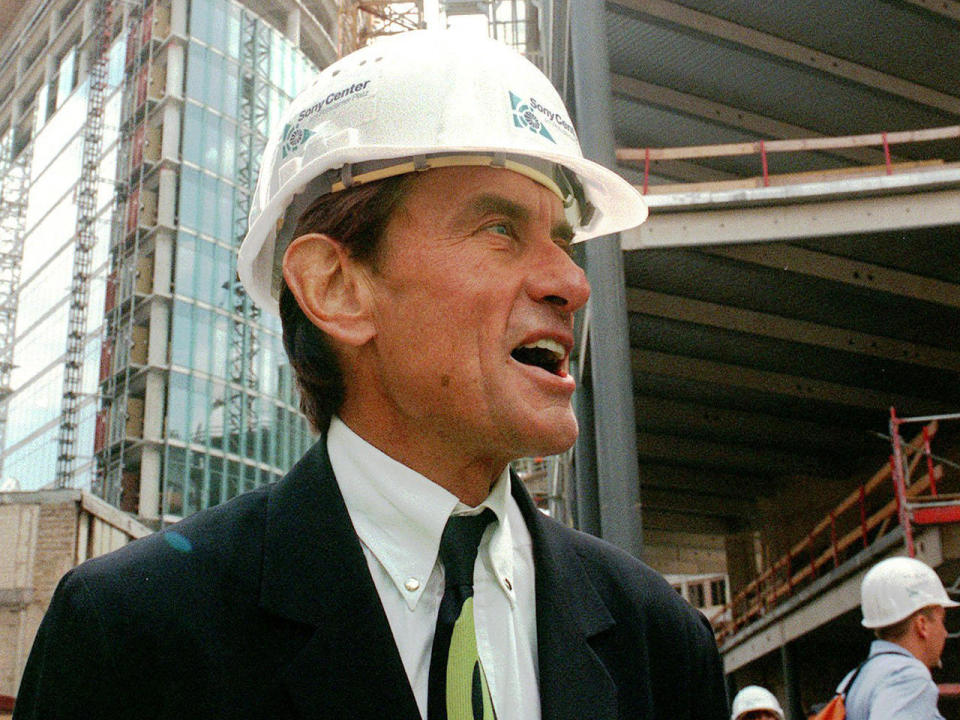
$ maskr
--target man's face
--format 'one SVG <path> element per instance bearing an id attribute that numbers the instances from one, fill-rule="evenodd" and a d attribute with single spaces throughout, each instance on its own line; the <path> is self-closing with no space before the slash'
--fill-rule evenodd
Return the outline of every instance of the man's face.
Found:
<path id="1" fill-rule="evenodd" d="M 559 199 L 543 186 L 513 171 L 492 168 L 457 167 L 432 170 L 417 176 L 402 206 L 389 221 L 378 260 L 365 277 L 373 304 L 376 333 L 368 349 L 375 387 L 368 388 L 363 407 L 373 412 L 395 438 L 454 447 L 467 458 L 503 464 L 516 457 L 562 452 L 575 441 L 578 426 L 569 402 L 576 383 L 568 373 L 574 311 L 586 303 L 590 290 L 582 270 L 569 258 L 567 246 L 572 234 Z"/>
<path id="2" fill-rule="evenodd" d="M 939 666 L 948 631 L 945 625 L 945 609 L 940 606 L 930 606 L 926 625 L 928 634 L 925 640 L 926 664 L 931 668 Z"/>

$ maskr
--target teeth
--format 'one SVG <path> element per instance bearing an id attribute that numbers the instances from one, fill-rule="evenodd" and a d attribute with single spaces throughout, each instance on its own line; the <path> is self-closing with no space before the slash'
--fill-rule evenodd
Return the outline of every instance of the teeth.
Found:
<path id="1" fill-rule="evenodd" d="M 563 358 L 565 356 L 566 352 L 563 346 L 559 343 L 551 339 L 544 338 L 532 343 L 522 345 L 521 348 L 532 349 L 543 349 L 551 352 L 559 358 Z"/>

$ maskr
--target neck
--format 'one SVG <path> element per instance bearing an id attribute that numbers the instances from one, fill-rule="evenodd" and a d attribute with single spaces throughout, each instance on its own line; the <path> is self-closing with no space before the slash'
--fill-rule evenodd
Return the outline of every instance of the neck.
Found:
<path id="1" fill-rule="evenodd" d="M 464 504 L 475 507 L 485 500 L 509 461 L 500 459 L 471 457 L 455 444 L 420 433 L 408 433 L 401 428 L 366 422 L 348 411 L 341 411 L 340 418 L 354 432 L 386 455 L 419 473 L 457 497 Z"/>
<path id="2" fill-rule="evenodd" d="M 929 668 L 933 668 L 937 666 L 940 658 L 930 658 L 926 645 L 921 638 L 909 632 L 901 637 L 891 641 L 909 652 Z"/>

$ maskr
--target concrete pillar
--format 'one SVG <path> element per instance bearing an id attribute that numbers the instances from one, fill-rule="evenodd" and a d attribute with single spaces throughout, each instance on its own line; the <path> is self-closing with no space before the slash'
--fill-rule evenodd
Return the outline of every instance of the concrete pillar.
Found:
<path id="1" fill-rule="evenodd" d="M 179 99 L 183 99 L 185 56 L 183 47 L 176 44 L 170 44 L 167 49 L 166 56 L 166 67 L 165 90 L 167 95 Z"/>
<path id="2" fill-rule="evenodd" d="M 729 586 L 729 590 L 731 598 L 757 577 L 758 571 L 757 556 L 759 541 L 757 532 L 751 530 L 728 535 L 724 539 Z"/>
<path id="3" fill-rule="evenodd" d="M 179 157 L 179 151 L 181 128 L 181 115 L 180 108 L 173 104 L 168 104 L 163 108 L 161 143 L 161 159 L 177 162 Z"/>
<path id="4" fill-rule="evenodd" d="M 285 30 L 285 35 L 294 45 L 299 46 L 300 41 L 301 23 L 301 12 L 299 7 L 295 7 L 287 11 Z"/>
<path id="5" fill-rule="evenodd" d="M 160 491 L 161 447 L 152 445 L 145 445 L 142 450 L 140 474 L 139 517 L 147 522 L 160 520 Z"/>
<path id="6" fill-rule="evenodd" d="M 596 434 L 596 458 L 602 532 L 604 539 L 639 557 L 643 546 L 635 424 L 623 259 L 618 236 L 607 236 L 586 242 L 587 273 L 592 289 L 590 304 L 590 346 Z M 615 166 L 608 53 L 604 19 L 605 3 L 601 0 L 580 0 L 570 4 L 574 88 L 581 144 L 587 157 L 609 167 Z"/>
<path id="7" fill-rule="evenodd" d="M 594 420 L 594 400 L 591 385 L 584 379 L 578 385 L 574 398 L 574 406 L 580 426 L 580 431 L 574 450 L 576 495 L 575 528 L 601 538 L 602 534 L 596 460 L 596 440 Z"/>
<path id="8" fill-rule="evenodd" d="M 157 224 L 162 227 L 171 228 L 175 226 L 175 218 L 177 175 L 176 170 L 164 167 L 160 169 L 157 203 Z"/>
<path id="9" fill-rule="evenodd" d="M 164 297 L 169 297 L 171 293 L 173 274 L 173 248 L 174 242 L 171 231 L 161 230 L 156 233 L 154 247 L 153 278 L 152 293 Z M 166 365 L 167 361 L 165 351 L 163 358 L 155 361 L 151 359 L 151 364 Z M 167 338 L 163 338 L 165 344 Z"/>
<path id="10" fill-rule="evenodd" d="M 171 0 L 170 5 L 170 11 L 171 33 L 182 37 L 187 37 L 187 0 Z"/>
<path id="11" fill-rule="evenodd" d="M 785 715 L 785 720 L 804 720 L 797 674 L 796 669 L 796 654 L 794 642 L 786 642 L 780 648 L 780 654 L 783 673 L 784 697 L 782 698 Z"/>

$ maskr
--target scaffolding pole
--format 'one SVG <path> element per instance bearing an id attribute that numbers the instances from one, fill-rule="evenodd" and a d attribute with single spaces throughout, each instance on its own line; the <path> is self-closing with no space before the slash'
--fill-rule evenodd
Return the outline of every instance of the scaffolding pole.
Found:
<path id="1" fill-rule="evenodd" d="M 3 453 L 5 445 L 8 405 L 7 400 L 12 392 L 12 378 L 15 332 L 25 219 L 33 144 L 29 142 L 18 152 L 16 138 L 18 125 L 14 122 L 0 140 L 0 478 L 2 474 Z"/>
<path id="2" fill-rule="evenodd" d="M 84 357 L 93 249 L 96 243 L 97 195 L 103 135 L 105 93 L 108 74 L 108 56 L 113 26 L 113 0 L 96 0 L 94 7 L 94 22 L 92 30 L 94 47 L 89 73 L 89 86 L 87 116 L 84 127 L 80 178 L 77 190 L 77 217 L 67 338 L 56 476 L 56 487 L 70 487 L 73 482 L 79 410 L 82 399 Z"/>

